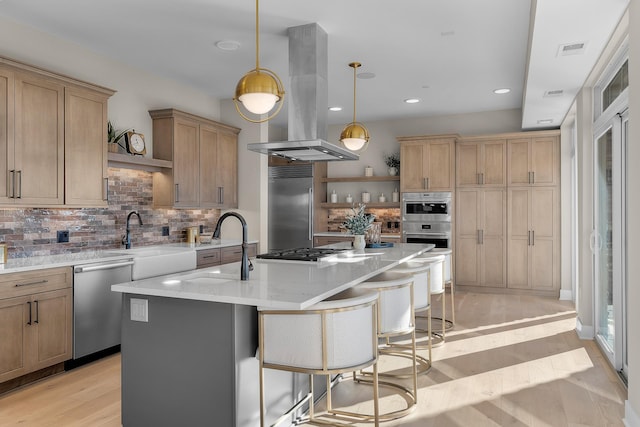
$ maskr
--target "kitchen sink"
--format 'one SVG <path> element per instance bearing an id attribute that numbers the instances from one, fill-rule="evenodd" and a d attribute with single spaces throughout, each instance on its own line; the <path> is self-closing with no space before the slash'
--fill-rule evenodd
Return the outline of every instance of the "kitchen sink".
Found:
<path id="1" fill-rule="evenodd" d="M 134 263 L 132 267 L 132 280 L 137 280 L 175 273 L 192 270 L 196 270 L 197 258 L 196 251 L 192 249 L 172 247 L 154 246 L 150 247 L 143 247 L 117 251 L 120 254 L 132 255 Z"/>

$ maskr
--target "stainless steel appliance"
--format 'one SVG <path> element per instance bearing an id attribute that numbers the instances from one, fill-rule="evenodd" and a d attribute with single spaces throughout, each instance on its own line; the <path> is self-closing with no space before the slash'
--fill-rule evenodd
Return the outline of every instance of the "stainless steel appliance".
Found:
<path id="1" fill-rule="evenodd" d="M 117 261 L 79 265 L 74 268 L 73 360 L 119 345 L 121 337 L 121 326 L 122 294 L 111 291 L 111 285 L 131 281 L 131 276 L 133 260 Z"/>
<path id="2" fill-rule="evenodd" d="M 296 248 L 292 249 L 271 251 L 264 254 L 257 255 L 257 258 L 261 259 L 272 260 L 307 261 L 318 261 L 323 258 L 345 251 L 347 249 L 327 248 Z"/>
<path id="3" fill-rule="evenodd" d="M 268 188 L 269 194 L 268 247 L 269 251 L 301 247 L 313 247 L 313 168 L 312 164 L 297 165 L 275 166 L 269 167 L 269 177 Z"/>
<path id="4" fill-rule="evenodd" d="M 403 193 L 402 200 L 402 241 L 406 243 L 432 243 L 438 248 L 452 248 L 452 229 L 451 224 L 453 212 L 452 211 L 452 196 L 450 192 L 431 192 L 429 193 Z"/>

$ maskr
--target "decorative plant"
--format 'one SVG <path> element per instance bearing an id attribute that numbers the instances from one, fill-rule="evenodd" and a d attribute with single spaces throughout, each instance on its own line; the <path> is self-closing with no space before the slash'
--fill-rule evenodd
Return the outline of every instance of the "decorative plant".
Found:
<path id="1" fill-rule="evenodd" d="M 351 233 L 349 234 L 358 235 L 364 235 L 366 230 L 370 227 L 373 222 L 375 218 L 375 214 L 366 214 L 365 211 L 366 205 L 361 203 L 356 206 L 351 208 L 352 214 L 346 216 L 345 221 L 339 226 L 347 230 Z"/>
<path id="2" fill-rule="evenodd" d="M 108 142 L 111 143 L 117 143 L 120 145 L 118 142 L 130 129 L 123 130 L 118 133 L 115 129 L 110 121 L 108 121 L 107 126 Z"/>
<path id="3" fill-rule="evenodd" d="M 389 155 L 384 155 L 384 160 L 386 165 L 391 168 L 391 167 L 399 169 L 400 165 L 400 154 L 398 153 L 394 153 Z"/>

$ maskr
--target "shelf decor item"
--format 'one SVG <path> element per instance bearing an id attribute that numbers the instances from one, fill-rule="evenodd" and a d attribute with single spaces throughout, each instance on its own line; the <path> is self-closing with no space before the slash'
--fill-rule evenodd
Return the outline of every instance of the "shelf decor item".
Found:
<path id="1" fill-rule="evenodd" d="M 127 129 L 120 131 L 116 131 L 110 120 L 107 124 L 107 132 L 108 150 L 109 152 L 118 153 L 120 146 L 124 150 L 127 148 L 119 143 L 119 140 L 127 134 L 131 129 Z"/>
<path id="2" fill-rule="evenodd" d="M 384 161 L 388 168 L 388 171 L 389 175 L 393 176 L 397 175 L 398 172 L 400 167 L 400 154 L 398 153 L 393 153 L 389 155 L 384 155 Z"/>
<path id="3" fill-rule="evenodd" d="M 365 248 L 365 239 L 364 237 L 366 232 L 371 226 L 375 218 L 374 214 L 365 214 L 366 205 L 361 203 L 356 206 L 351 208 L 352 213 L 346 216 L 345 221 L 339 226 L 347 231 L 354 236 L 353 248 L 359 250 Z"/>

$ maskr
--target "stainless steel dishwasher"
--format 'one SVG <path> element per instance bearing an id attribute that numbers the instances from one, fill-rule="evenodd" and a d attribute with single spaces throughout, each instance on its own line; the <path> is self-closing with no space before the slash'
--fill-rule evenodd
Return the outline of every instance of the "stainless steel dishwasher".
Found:
<path id="1" fill-rule="evenodd" d="M 74 284 L 73 359 L 77 359 L 87 355 L 119 345 L 121 341 L 121 324 L 122 294 L 111 291 L 111 285 L 131 281 L 133 260 L 120 260 L 116 261 L 78 265 L 74 267 Z"/>

